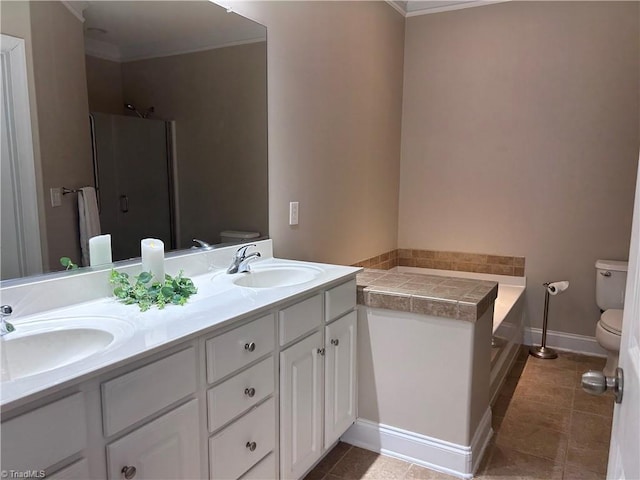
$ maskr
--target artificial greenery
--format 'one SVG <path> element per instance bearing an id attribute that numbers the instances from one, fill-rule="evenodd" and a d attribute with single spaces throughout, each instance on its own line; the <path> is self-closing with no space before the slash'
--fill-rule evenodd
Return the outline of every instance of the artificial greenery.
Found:
<path id="1" fill-rule="evenodd" d="M 73 270 L 78 269 L 78 265 L 72 262 L 72 260 L 68 257 L 64 257 L 64 256 L 59 259 L 62 266 L 67 270 Z"/>
<path id="2" fill-rule="evenodd" d="M 134 277 L 135 282 L 132 284 L 127 273 L 121 273 L 112 269 L 110 279 L 110 283 L 115 285 L 113 293 L 115 297 L 125 304 L 137 304 L 141 311 L 147 311 L 153 306 L 157 306 L 158 309 L 163 309 L 167 304 L 184 305 L 190 296 L 197 293 L 197 289 L 194 285 L 191 279 L 184 277 L 182 270 L 175 278 L 165 274 L 165 283 L 156 282 L 152 282 L 152 275 L 148 272 L 143 272 Z"/>

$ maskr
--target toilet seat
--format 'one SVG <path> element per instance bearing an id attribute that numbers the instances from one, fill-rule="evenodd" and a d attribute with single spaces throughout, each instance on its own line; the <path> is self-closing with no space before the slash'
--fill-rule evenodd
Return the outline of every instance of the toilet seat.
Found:
<path id="1" fill-rule="evenodd" d="M 621 335 L 623 315 L 623 310 L 619 309 L 608 309 L 601 315 L 600 319 L 600 323 L 603 329 L 611 333 L 619 336 Z"/>

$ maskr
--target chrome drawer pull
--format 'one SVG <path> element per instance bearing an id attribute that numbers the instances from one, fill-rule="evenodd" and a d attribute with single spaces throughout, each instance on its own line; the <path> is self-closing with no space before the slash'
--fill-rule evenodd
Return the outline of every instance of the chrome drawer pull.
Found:
<path id="1" fill-rule="evenodd" d="M 255 393 L 256 393 L 255 388 L 247 388 L 244 390 L 244 394 L 249 397 L 251 398 L 254 397 Z"/>
<path id="2" fill-rule="evenodd" d="M 256 346 L 254 342 L 250 342 L 252 343 L 246 343 L 244 347 L 244 349 L 250 352 L 252 352 L 255 350 Z"/>
<path id="3" fill-rule="evenodd" d="M 121 471 L 121 472 L 126 480 L 129 480 L 135 477 L 137 471 L 135 466 L 124 466 Z"/>
<path id="4" fill-rule="evenodd" d="M 339 344 L 339 339 L 331 339 L 330 343 L 335 346 L 338 346 Z"/>
<path id="5" fill-rule="evenodd" d="M 256 450 L 257 446 L 256 442 L 247 442 L 246 447 L 248 449 L 252 452 Z"/>

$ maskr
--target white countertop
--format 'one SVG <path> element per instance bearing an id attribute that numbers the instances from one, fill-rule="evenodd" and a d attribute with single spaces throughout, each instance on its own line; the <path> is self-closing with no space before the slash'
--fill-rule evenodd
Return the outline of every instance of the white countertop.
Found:
<path id="1" fill-rule="evenodd" d="M 162 311 L 155 308 L 141 313 L 138 306 L 121 304 L 113 297 L 107 297 L 11 319 L 18 332 L 23 324 L 46 319 L 72 319 L 78 317 L 105 317 L 104 322 L 122 323 L 123 319 L 129 326 L 125 330 L 124 339 L 106 350 L 74 363 L 45 372 L 15 380 L 3 381 L 0 385 L 0 407 L 5 411 L 118 367 L 204 334 L 210 333 L 233 322 L 258 315 L 267 311 L 277 304 L 301 297 L 315 289 L 345 280 L 359 272 L 362 268 L 267 258 L 253 263 L 256 268 L 272 265 L 303 265 L 316 267 L 321 271 L 317 277 L 307 282 L 296 285 L 276 288 L 249 288 L 236 286 L 231 282 L 237 275 L 227 275 L 223 269 L 215 269 L 191 277 L 199 291 L 184 306 L 168 305 Z M 110 318 L 121 320 L 116 322 Z"/>

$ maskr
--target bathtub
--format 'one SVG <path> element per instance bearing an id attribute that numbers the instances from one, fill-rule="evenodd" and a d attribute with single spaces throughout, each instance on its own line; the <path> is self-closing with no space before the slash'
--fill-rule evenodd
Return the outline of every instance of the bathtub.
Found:
<path id="1" fill-rule="evenodd" d="M 524 325 L 524 294 L 526 287 L 526 277 L 519 277 L 432 269 L 413 267 L 395 267 L 393 271 L 408 273 L 415 273 L 482 280 L 494 281 L 498 283 L 498 294 L 494 305 L 490 379 L 490 391 L 491 405 L 494 404 L 501 387 L 518 354 L 519 348 L 523 343 Z"/>

